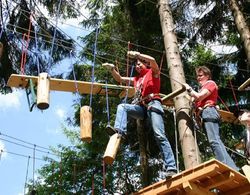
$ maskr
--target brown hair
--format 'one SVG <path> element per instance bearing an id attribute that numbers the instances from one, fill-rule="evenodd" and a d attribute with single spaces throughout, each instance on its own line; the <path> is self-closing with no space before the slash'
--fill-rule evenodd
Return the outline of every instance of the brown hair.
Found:
<path id="1" fill-rule="evenodd" d="M 209 68 L 205 66 L 200 66 L 195 69 L 196 71 L 196 73 L 201 72 L 205 73 L 203 74 L 207 76 L 208 76 L 209 79 L 211 79 L 212 75 L 211 77 L 211 72 Z"/>

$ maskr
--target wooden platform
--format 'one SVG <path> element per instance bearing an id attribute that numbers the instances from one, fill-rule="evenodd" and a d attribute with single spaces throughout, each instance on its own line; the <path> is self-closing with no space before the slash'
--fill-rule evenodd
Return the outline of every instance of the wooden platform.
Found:
<path id="1" fill-rule="evenodd" d="M 207 195 L 212 194 L 235 195 L 250 195 L 250 184 L 246 176 L 241 174 L 218 161 L 213 159 L 188 170 L 187 170 L 175 175 L 171 179 L 167 180 L 162 180 L 133 194 L 136 195 L 172 195 L 182 195 L 186 194 L 193 195 Z"/>
<path id="2" fill-rule="evenodd" d="M 92 90 L 92 94 L 96 94 L 105 95 L 106 93 L 106 86 L 109 95 L 123 97 L 126 95 L 126 90 L 128 90 L 128 97 L 133 97 L 135 92 L 135 91 L 134 87 L 115 85 L 108 84 L 108 85 L 100 83 L 95 83 L 82 81 L 66 80 L 62 79 L 50 78 L 50 90 L 59 91 L 72 92 L 76 92 L 76 84 L 80 94 L 90 94 L 91 92 L 91 87 L 93 86 Z M 23 88 L 27 88 L 29 79 L 31 79 L 35 86 L 37 85 L 38 77 L 36 76 L 20 75 L 16 74 L 12 74 L 9 79 L 7 85 L 10 87 Z"/>

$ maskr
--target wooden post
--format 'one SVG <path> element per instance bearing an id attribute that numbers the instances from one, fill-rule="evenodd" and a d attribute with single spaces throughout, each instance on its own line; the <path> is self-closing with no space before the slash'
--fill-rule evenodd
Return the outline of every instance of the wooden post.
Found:
<path id="1" fill-rule="evenodd" d="M 105 152 L 104 155 L 104 161 L 105 163 L 110 165 L 111 164 L 112 164 L 118 151 L 121 140 L 121 136 L 117 133 L 115 133 L 115 134 L 111 136 Z"/>
<path id="2" fill-rule="evenodd" d="M 92 111 L 91 107 L 87 106 L 83 106 L 80 111 L 80 136 L 82 141 L 92 142 Z"/>
<path id="3" fill-rule="evenodd" d="M 47 109 L 49 106 L 49 98 L 50 86 L 50 82 L 48 77 L 48 73 L 40 73 L 38 78 L 37 95 L 37 106 L 38 108 L 44 110 L 42 109 Z"/>

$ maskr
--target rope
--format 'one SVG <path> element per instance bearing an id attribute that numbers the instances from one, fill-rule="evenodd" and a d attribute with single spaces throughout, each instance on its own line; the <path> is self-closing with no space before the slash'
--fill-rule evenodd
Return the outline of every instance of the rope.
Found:
<path id="1" fill-rule="evenodd" d="M 77 81 L 76 78 L 75 70 L 74 69 L 74 65 L 72 59 L 72 49 L 70 52 L 70 56 L 72 68 L 73 75 L 75 87 L 77 93 L 80 98 L 80 94 Z M 79 100 L 79 105 L 81 109 L 81 100 Z"/>
<path id="2" fill-rule="evenodd" d="M 123 111 L 120 123 L 119 125 L 121 130 L 121 124 L 123 120 L 125 109 L 123 109 Z M 124 100 L 125 105 L 127 103 L 128 91 L 129 90 L 126 90 L 126 94 Z M 131 71 L 130 78 L 132 78 L 132 77 L 134 66 L 132 66 Z M 128 86 L 130 86 L 131 80 L 129 80 Z"/>
<path id="3" fill-rule="evenodd" d="M 40 73 L 39 58 L 38 57 L 38 48 L 37 33 L 37 22 L 36 24 L 35 20 L 32 20 L 32 22 L 34 27 L 35 41 L 35 53 L 37 68 L 38 72 L 38 76 Z M 31 18 L 35 19 L 33 17 Z"/>
<path id="4" fill-rule="evenodd" d="M 126 73 L 127 77 L 129 73 L 129 56 L 127 56 L 127 75 Z M 131 44 L 130 46 L 130 40 L 128 43 L 128 52 L 130 49 Z"/>
<path id="5" fill-rule="evenodd" d="M 3 14 L 3 16 L 5 19 L 4 21 L 3 19 L 2 27 L 0 33 L 0 40 L 2 37 L 2 35 L 5 28 L 8 17 L 6 16 L 8 16 L 8 12 L 6 10 Z"/>
<path id="6" fill-rule="evenodd" d="M 34 145 L 33 156 L 33 181 L 32 190 L 34 190 L 35 182 L 35 151 L 36 145 Z"/>
<path id="7" fill-rule="evenodd" d="M 225 107 L 228 112 L 230 112 L 230 111 L 228 107 L 219 95 L 218 96 L 218 97 L 221 102 Z"/>
<path id="8" fill-rule="evenodd" d="M 106 189 L 106 168 L 105 165 L 106 167 L 105 162 L 103 159 L 103 189 Z"/>
<path id="9" fill-rule="evenodd" d="M 159 67 L 160 71 L 161 73 L 161 71 L 164 59 L 165 52 L 163 52 L 162 55 L 160 65 L 160 69 Z"/>
<path id="10" fill-rule="evenodd" d="M 106 103 L 107 115 L 108 125 L 110 125 L 110 119 L 109 106 L 108 92 L 107 83 L 107 78 L 106 80 L 105 90 L 106 96 Z"/>
<path id="11" fill-rule="evenodd" d="M 92 176 L 92 195 L 94 195 L 94 173 Z"/>
<path id="12" fill-rule="evenodd" d="M 26 187 L 28 178 L 28 174 L 29 166 L 30 156 L 28 156 L 28 159 L 26 171 L 25 183 L 24 188 L 24 195 L 25 193 Z"/>
<path id="13" fill-rule="evenodd" d="M 178 153 L 179 155 L 178 146 L 178 140 L 177 125 L 177 121 L 175 109 L 172 109 L 174 120 L 174 125 L 175 139 L 175 141 L 176 145 L 175 143 L 176 148 L 175 146 L 176 158 L 176 164 L 177 170 L 179 173 L 179 158 Z"/>
<path id="14" fill-rule="evenodd" d="M 27 55 L 28 48 L 30 39 L 31 26 L 32 22 L 31 23 L 32 19 L 32 15 L 30 13 L 29 23 L 28 34 L 24 33 L 23 36 L 23 41 L 27 44 L 22 44 L 22 49 L 21 64 L 21 74 L 24 74 L 25 72 L 25 67 Z"/>
<path id="15" fill-rule="evenodd" d="M 52 62 L 53 51 L 55 39 L 57 30 L 58 20 L 59 15 L 60 11 L 61 4 L 62 0 L 60 0 L 58 7 L 58 9 L 56 15 L 56 22 L 53 36 L 51 50 L 50 57 L 50 61 L 49 68 L 51 66 Z"/>
<path id="16" fill-rule="evenodd" d="M 91 90 L 90 97 L 90 101 L 89 105 L 91 108 L 92 104 L 93 89 L 94 77 L 94 71 L 96 56 L 97 44 L 98 32 L 99 28 L 97 25 L 95 36 L 94 49 L 93 54 L 94 52 L 93 57 L 92 71 L 91 82 L 92 80 Z"/>
<path id="17" fill-rule="evenodd" d="M 230 78 L 229 80 L 230 86 L 232 90 L 233 96 L 235 101 L 235 105 L 236 105 L 238 112 L 240 110 L 238 104 L 238 103 L 235 92 L 233 88 L 233 86 Z"/>

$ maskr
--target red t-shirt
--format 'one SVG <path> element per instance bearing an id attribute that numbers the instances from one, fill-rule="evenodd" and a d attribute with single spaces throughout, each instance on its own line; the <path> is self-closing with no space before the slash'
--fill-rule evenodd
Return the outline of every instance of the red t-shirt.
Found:
<path id="1" fill-rule="evenodd" d="M 213 81 L 212 80 L 208 80 L 202 87 L 200 90 L 200 91 L 204 89 L 206 89 L 210 91 L 211 93 L 210 95 L 201 101 L 196 101 L 195 103 L 197 108 L 198 107 L 205 107 L 203 106 L 210 104 L 208 105 L 213 105 L 215 106 L 217 102 L 218 94 L 218 88 L 217 84 Z"/>
<path id="2" fill-rule="evenodd" d="M 139 90 L 141 90 L 142 98 L 149 96 L 150 94 L 154 94 L 153 99 L 160 99 L 159 92 L 160 94 L 160 77 L 157 78 L 153 77 L 153 74 L 152 69 L 146 69 L 144 75 L 140 75 L 136 77 L 134 77 L 134 87 Z"/>

